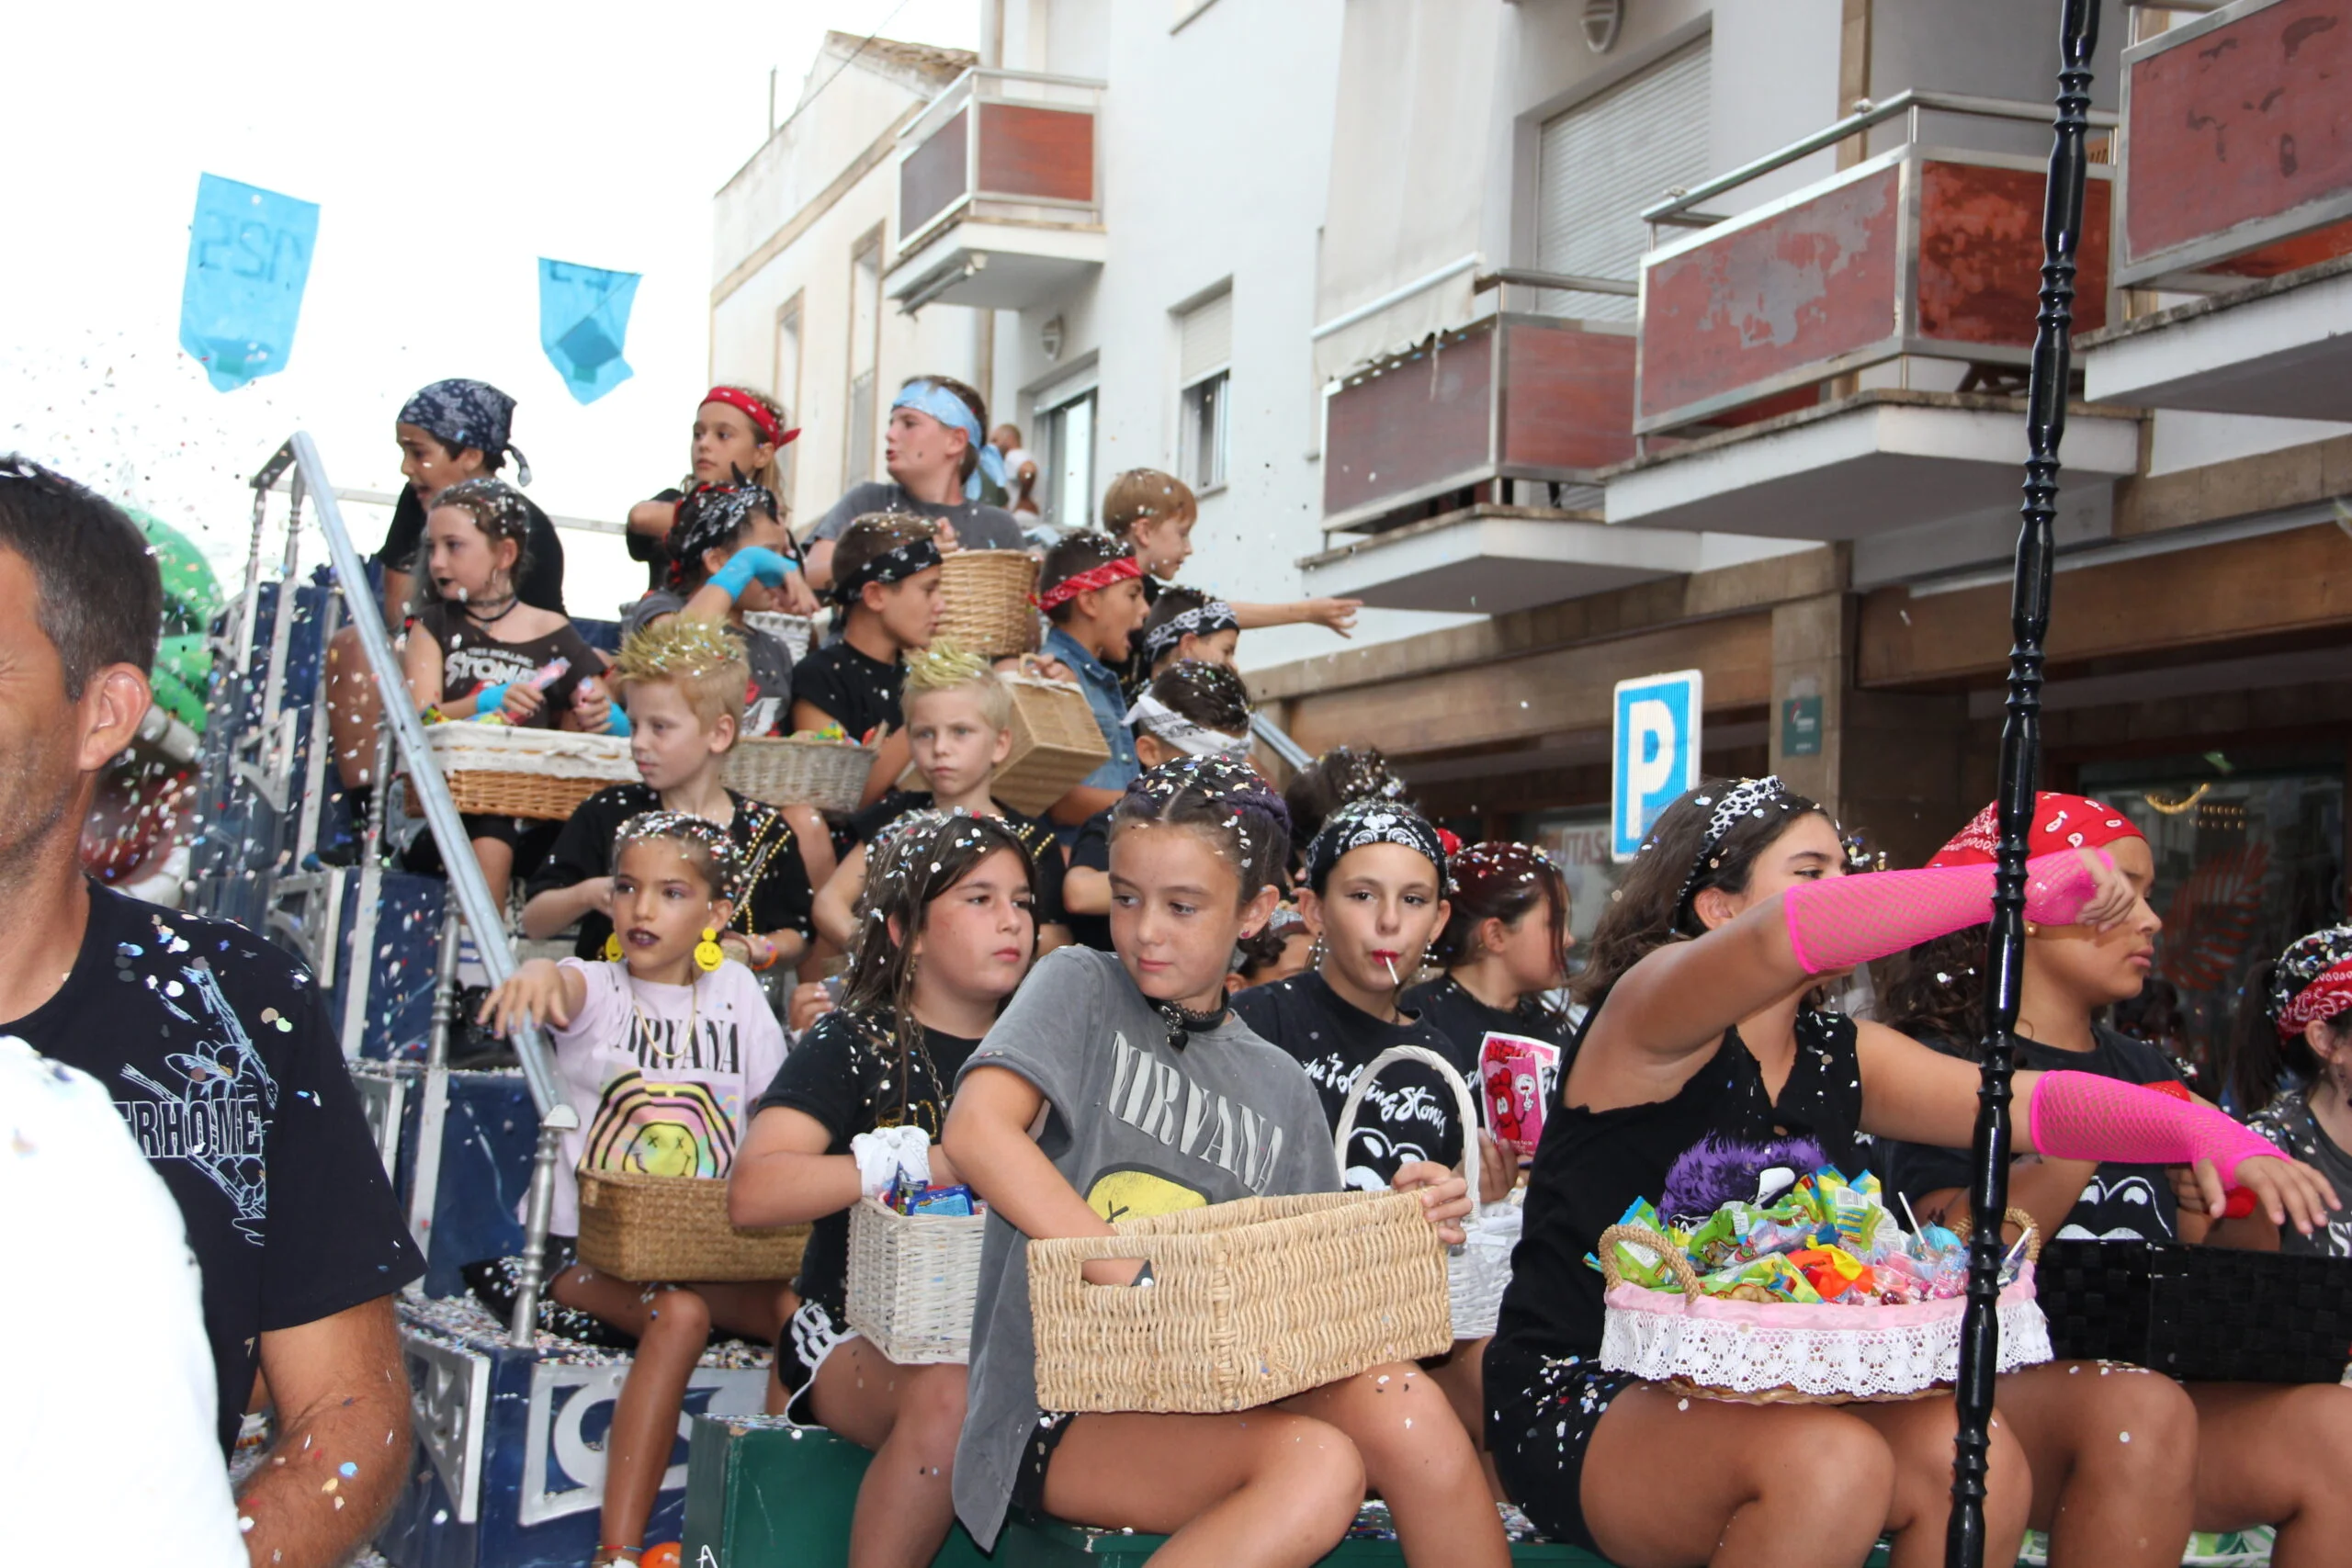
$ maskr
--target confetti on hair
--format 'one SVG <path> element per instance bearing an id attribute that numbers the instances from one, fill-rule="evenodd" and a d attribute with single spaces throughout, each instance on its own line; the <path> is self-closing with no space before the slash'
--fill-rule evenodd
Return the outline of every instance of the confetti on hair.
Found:
<path id="1" fill-rule="evenodd" d="M 688 860 L 712 878 L 714 897 L 732 900 L 737 897 L 742 869 L 737 846 L 724 829 L 704 818 L 672 811 L 653 811 L 639 814 L 624 822 L 615 835 L 613 856 L 616 866 L 627 847 L 644 842 L 669 842 L 685 850 Z"/>
<path id="2" fill-rule="evenodd" d="M 905 669 L 904 694 L 909 696 L 919 693 L 950 689 L 990 678 L 994 671 L 987 660 L 944 638 L 935 638 L 927 648 L 910 649 L 902 656 Z"/>

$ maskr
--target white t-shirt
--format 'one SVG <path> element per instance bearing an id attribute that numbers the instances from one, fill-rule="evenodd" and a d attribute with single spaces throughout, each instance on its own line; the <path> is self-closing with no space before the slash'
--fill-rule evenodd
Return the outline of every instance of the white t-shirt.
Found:
<path id="1" fill-rule="evenodd" d="M 38 1055 L 21 1038 L 0 1036 L 0 1251 L 19 1282 L 0 1299 L 0 1511 L 9 1518 L 7 1557 L 27 1562 L 164 1563 L 198 1568 L 245 1568 L 248 1560 L 215 1429 L 216 1372 L 201 1312 L 201 1279 L 176 1202 L 138 1148 L 106 1091 L 94 1077 Z"/>
<path id="2" fill-rule="evenodd" d="M 587 993 L 569 1027 L 552 1030 L 559 1076 L 582 1128 L 567 1134 L 550 1222 L 551 1235 L 577 1235 L 577 1168 L 707 1177 L 726 1176 L 752 1107 L 778 1070 L 786 1053 L 784 1033 L 754 975 L 732 959 L 684 987 L 632 979 L 623 963 L 565 958 L 560 964 L 582 975 Z"/>

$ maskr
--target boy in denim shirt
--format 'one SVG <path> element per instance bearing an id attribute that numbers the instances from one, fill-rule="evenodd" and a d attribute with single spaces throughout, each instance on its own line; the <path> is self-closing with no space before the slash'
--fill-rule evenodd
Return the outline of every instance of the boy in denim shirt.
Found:
<path id="1" fill-rule="evenodd" d="M 1051 623 L 1042 651 L 1067 667 L 1082 690 L 1111 752 L 1108 760 L 1053 806 L 1049 816 L 1057 823 L 1074 827 L 1114 804 L 1140 770 L 1125 719 L 1128 703 L 1112 662 L 1125 660 L 1132 637 L 1148 613 L 1141 584 L 1142 569 L 1130 546 L 1098 531 L 1080 531 L 1065 537 L 1046 553 L 1036 601 Z"/>

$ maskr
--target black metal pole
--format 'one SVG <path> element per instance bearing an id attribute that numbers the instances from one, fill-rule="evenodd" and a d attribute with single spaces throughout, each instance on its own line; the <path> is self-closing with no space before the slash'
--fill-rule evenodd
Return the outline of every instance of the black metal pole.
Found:
<path id="1" fill-rule="evenodd" d="M 2053 514 L 2070 376 L 2070 334 L 2086 179 L 2090 62 L 2098 37 L 2098 0 L 2063 0 L 2059 85 L 2043 220 L 2044 255 L 2028 397 L 2029 451 L 2012 600 L 2013 638 L 1999 772 L 1997 869 L 1986 964 L 1987 1009 L 1971 1200 L 1974 1217 L 1956 1391 L 1957 1424 L 1951 1510 L 1946 1540 L 1946 1568 L 1984 1568 L 1986 1544 L 1984 1511 L 1989 1428 L 1998 1357 L 1997 1291 L 2011 1145 L 2009 1114 L 2023 933 L 2025 863 L 2039 773 L 2041 691 L 2052 581 Z"/>

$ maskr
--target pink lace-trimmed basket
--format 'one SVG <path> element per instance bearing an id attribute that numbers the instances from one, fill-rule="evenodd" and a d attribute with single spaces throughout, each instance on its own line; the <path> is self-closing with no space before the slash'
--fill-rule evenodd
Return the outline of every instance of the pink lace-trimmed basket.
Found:
<path id="1" fill-rule="evenodd" d="M 1876 1306 L 1743 1302 L 1706 1296 L 1681 1249 L 1646 1227 L 1618 1225 L 1603 1231 L 1597 1248 L 1606 1282 L 1601 1364 L 1695 1396 L 1750 1404 L 1892 1402 L 1929 1396 L 1949 1388 L 1956 1377 L 1964 1298 Z M 1998 1371 L 2007 1372 L 2052 1359 L 2047 1324 L 2034 1296 L 2033 1262 L 2040 1247 L 2028 1215 L 2013 1208 L 2008 1215 L 2026 1234 L 2027 1259 L 2018 1277 L 1998 1295 Z M 1653 1290 L 1623 1280 L 1616 1264 L 1616 1243 L 1634 1243 L 1659 1256 L 1674 1274 L 1679 1291 Z"/>

